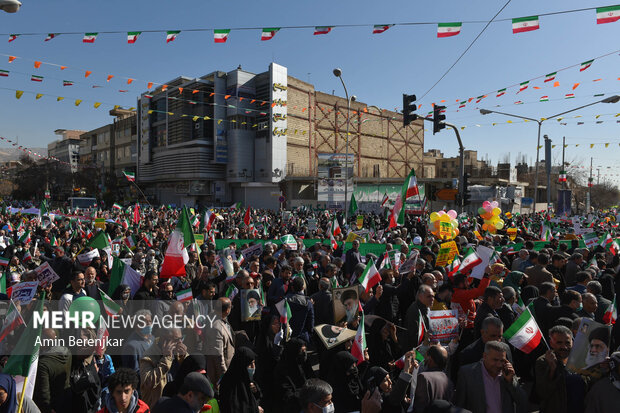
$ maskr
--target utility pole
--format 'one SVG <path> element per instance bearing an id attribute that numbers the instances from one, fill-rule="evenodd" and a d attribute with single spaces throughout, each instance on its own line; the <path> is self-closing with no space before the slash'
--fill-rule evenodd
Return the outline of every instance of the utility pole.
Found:
<path id="1" fill-rule="evenodd" d="M 564 170 L 565 172 L 565 147 L 566 149 L 565 140 L 565 135 L 563 138 L 562 158 L 562 164 L 560 172 L 561 174 Z M 562 189 L 565 189 L 566 185 L 566 180 L 565 178 L 562 182 Z"/>
<path id="2" fill-rule="evenodd" d="M 600 183 L 600 168 L 597 168 L 597 185 L 601 184 Z"/>
<path id="3" fill-rule="evenodd" d="M 545 167 L 547 175 L 547 189 L 546 204 L 547 202 L 546 210 L 549 210 L 551 203 L 551 179 L 550 181 L 551 173 L 551 139 L 549 139 L 548 135 L 544 135 L 545 145 Z"/>
<path id="4" fill-rule="evenodd" d="M 591 156 L 590 175 L 589 173 L 588 184 L 588 190 L 586 204 L 587 213 L 590 213 L 591 199 L 591 195 L 592 179 L 592 167 L 593 159 Z"/>

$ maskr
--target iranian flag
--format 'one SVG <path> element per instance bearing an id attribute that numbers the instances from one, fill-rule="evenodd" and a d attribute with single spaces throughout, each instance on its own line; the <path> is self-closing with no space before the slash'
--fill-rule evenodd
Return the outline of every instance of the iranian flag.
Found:
<path id="1" fill-rule="evenodd" d="M 128 181 L 131 182 L 135 182 L 135 172 L 131 172 L 123 171 L 123 174 Z"/>
<path id="2" fill-rule="evenodd" d="M 225 293 L 225 297 L 230 298 L 228 299 L 233 300 L 236 295 L 238 294 L 238 290 L 234 283 L 230 283 Z"/>
<path id="3" fill-rule="evenodd" d="M 520 83 L 520 87 L 518 92 L 516 93 L 519 93 L 527 89 L 529 85 L 529 81 L 525 81 L 525 82 Z"/>
<path id="4" fill-rule="evenodd" d="M 215 29 L 214 32 L 214 42 L 217 43 L 224 43 L 228 40 L 229 32 L 230 34 L 230 29 Z"/>
<path id="5" fill-rule="evenodd" d="M 330 232 L 330 242 L 332 249 L 336 250 L 338 248 L 338 244 L 333 235 L 334 234 Z"/>
<path id="6" fill-rule="evenodd" d="M 262 31 L 261 37 L 261 41 L 264 41 L 271 40 L 280 29 L 281 28 L 263 28 Z"/>
<path id="7" fill-rule="evenodd" d="M 316 27 L 315 28 L 314 35 L 318 35 L 327 34 L 332 30 L 333 26 L 318 26 Z"/>
<path id="8" fill-rule="evenodd" d="M 597 20 L 597 24 L 601 24 L 614 22 L 620 20 L 620 5 L 616 5 L 614 6 L 602 7 L 596 9 Z"/>
<path id="9" fill-rule="evenodd" d="M 516 18 L 512 20 L 513 34 L 537 30 L 539 29 L 539 20 L 538 16 L 529 16 L 531 17 Z"/>
<path id="10" fill-rule="evenodd" d="M 290 307 L 287 300 L 285 299 L 284 299 L 279 302 L 275 304 L 276 308 L 278 311 L 280 315 L 280 323 L 283 324 L 287 324 L 290 322 L 292 315 Z"/>
<path id="11" fill-rule="evenodd" d="M 341 233 L 341 229 L 339 225 L 338 220 L 336 216 L 334 216 L 332 223 L 332 231 L 331 231 L 334 237 L 340 235 Z"/>
<path id="12" fill-rule="evenodd" d="M 455 36 L 460 34 L 462 23 L 458 23 L 439 23 L 437 30 L 437 37 L 439 38 Z"/>
<path id="13" fill-rule="evenodd" d="M 543 96 L 540 98 L 540 102 L 547 102 L 549 101 L 549 97 L 547 96 Z"/>
<path id="14" fill-rule="evenodd" d="M 99 291 L 105 311 L 108 316 L 112 317 L 119 314 L 120 306 L 119 304 L 118 304 L 104 292 L 100 289 L 99 290 Z"/>
<path id="15" fill-rule="evenodd" d="M 542 338 L 541 331 L 528 307 L 523 312 L 504 334 L 504 338 L 512 345 L 527 354 L 534 350 L 539 344 Z"/>
<path id="16" fill-rule="evenodd" d="M 110 268 L 113 265 L 112 258 L 112 249 L 110 240 L 108 235 L 102 229 L 87 243 L 86 247 L 91 247 L 96 249 L 100 249 L 106 252 L 108 259 L 108 264 Z"/>
<path id="17" fill-rule="evenodd" d="M 63 80 L 63 86 L 73 86 L 74 84 L 74 82 L 69 80 Z"/>
<path id="18" fill-rule="evenodd" d="M 383 199 L 381 203 L 381 207 L 384 207 L 387 202 L 389 201 L 389 197 L 386 192 L 385 194 L 384 192 L 384 196 Z"/>
<path id="19" fill-rule="evenodd" d="M 5 316 L 4 322 L 0 331 L 0 342 L 13 331 L 21 325 L 25 324 L 23 319 L 19 311 L 12 300 L 10 300 L 10 304 L 7 312 Z"/>
<path id="20" fill-rule="evenodd" d="M 461 264 L 459 259 L 456 255 L 454 259 L 452 262 L 447 268 L 446 273 L 450 279 L 451 278 L 454 277 L 459 270 Z"/>
<path id="21" fill-rule="evenodd" d="M 605 249 L 611 247 L 614 241 L 612 237 L 609 233 L 610 232 L 606 232 L 600 239 L 600 241 L 599 245 Z"/>
<path id="22" fill-rule="evenodd" d="M 135 43 L 141 33 L 142 32 L 128 32 L 127 35 L 127 42 L 128 44 L 132 44 Z"/>
<path id="23" fill-rule="evenodd" d="M 567 180 L 567 176 L 566 171 L 562 170 L 559 174 L 559 182 L 566 182 Z"/>
<path id="24" fill-rule="evenodd" d="M 42 323 L 35 328 L 32 322 L 24 331 L 17 343 L 12 353 L 9 357 L 3 370 L 3 374 L 8 374 L 15 377 L 16 384 L 16 388 L 20 388 L 25 387 L 24 394 L 31 398 L 33 394 L 36 379 L 40 346 L 41 342 L 37 338 L 41 336 L 42 327 Z M 36 310 L 41 316 L 43 313 L 43 306 L 45 302 L 45 291 Z"/>
<path id="25" fill-rule="evenodd" d="M 373 34 L 379 34 L 384 32 L 394 25 L 393 24 L 390 24 L 386 25 L 374 25 L 373 30 Z"/>
<path id="26" fill-rule="evenodd" d="M 182 290 L 176 293 L 177 301 L 184 302 L 191 301 L 193 298 L 192 292 L 191 288 L 187 288 L 189 289 Z"/>
<path id="27" fill-rule="evenodd" d="M 426 328 L 425 324 L 424 319 L 420 311 L 419 312 L 419 320 L 418 335 L 417 340 L 418 338 L 417 344 L 419 345 L 423 343 L 426 332 Z"/>
<path id="28" fill-rule="evenodd" d="M 131 290 L 131 296 L 133 297 L 142 284 L 142 275 L 126 264 L 121 259 L 114 257 L 111 271 L 109 288 L 108 289 L 108 294 L 112 294 L 120 284 L 126 284 L 130 286 Z"/>
<path id="29" fill-rule="evenodd" d="M 112 207 L 114 209 L 121 210 L 122 208 L 122 206 L 120 204 L 116 203 L 114 203 Z"/>
<path id="30" fill-rule="evenodd" d="M 177 226 L 171 235 L 160 273 L 160 278 L 169 278 L 175 276 L 181 276 L 185 275 L 185 265 L 189 261 L 189 257 L 186 248 L 195 243 L 193 231 L 190 222 L 187 209 L 184 205 Z"/>
<path id="31" fill-rule="evenodd" d="M 18 34 L 10 34 L 8 42 L 12 42 L 17 39 L 20 35 Z"/>
<path id="32" fill-rule="evenodd" d="M 49 33 L 44 41 L 49 41 L 53 39 L 57 36 L 57 34 L 51 33 Z"/>
<path id="33" fill-rule="evenodd" d="M 541 231 L 541 240 L 544 241 L 549 241 L 554 238 L 553 237 L 550 227 L 545 224 L 545 225 L 542 226 Z"/>
<path id="34" fill-rule="evenodd" d="M 358 279 L 360 283 L 367 293 L 373 286 L 374 286 L 381 282 L 381 277 L 378 271 L 375 266 L 374 262 L 371 258 L 367 264 L 365 269 Z"/>
<path id="35" fill-rule="evenodd" d="M 459 105 L 459 108 L 463 108 L 467 106 L 466 105 L 467 101 L 465 100 L 463 101 L 461 101 Z"/>
<path id="36" fill-rule="evenodd" d="M 580 68 L 580 72 L 584 71 L 589 68 L 592 64 L 594 60 L 593 58 L 592 60 L 591 60 L 581 63 Z"/>
<path id="37" fill-rule="evenodd" d="M 0 70 L 0 77 L 8 77 L 9 75 L 9 71 L 4 70 Z"/>
<path id="38" fill-rule="evenodd" d="M 482 263 L 482 260 L 477 254 L 473 248 L 470 248 L 465 255 L 463 260 L 460 265 L 459 270 L 462 274 L 464 274 L 470 271 L 475 267 L 481 263 Z"/>
<path id="39" fill-rule="evenodd" d="M 403 202 L 400 194 L 398 194 L 394 205 L 391 211 L 388 228 L 390 229 L 404 224 L 404 211 Z M 400 219 L 402 214 L 402 220 Z"/>
<path id="40" fill-rule="evenodd" d="M 565 99 L 575 98 L 575 95 L 572 93 L 567 94 L 565 95 Z"/>
<path id="41" fill-rule="evenodd" d="M 415 195 L 419 195 L 419 190 L 415 173 L 414 169 L 412 169 L 406 179 L 403 185 L 404 201 Z"/>
<path id="42" fill-rule="evenodd" d="M 555 78 L 557 74 L 557 72 L 552 72 L 554 73 L 547 74 L 544 81 L 545 83 L 548 82 L 555 80 Z"/>
<path id="43" fill-rule="evenodd" d="M 31 241 L 30 231 L 26 231 L 21 237 L 19 237 L 18 241 L 25 245 Z"/>
<path id="44" fill-rule="evenodd" d="M 43 76 L 33 75 L 31 77 L 31 81 L 40 82 L 44 81 L 43 80 Z"/>
<path id="45" fill-rule="evenodd" d="M 10 263 L 10 259 L 7 257 L 0 257 L 0 266 L 3 266 L 8 267 L 9 263 Z"/>
<path id="46" fill-rule="evenodd" d="M 379 269 L 379 271 L 384 268 L 389 269 L 393 268 L 392 267 L 390 261 L 389 253 L 386 251 L 383 256 Z"/>
<path id="47" fill-rule="evenodd" d="M 99 33 L 85 33 L 84 37 L 83 38 L 83 43 L 94 43 L 98 34 Z"/>
<path id="48" fill-rule="evenodd" d="M 169 43 L 175 40 L 180 33 L 180 31 L 167 31 L 166 34 L 166 43 Z"/>
<path id="49" fill-rule="evenodd" d="M 616 303 L 617 294 L 614 294 L 614 298 L 612 303 L 603 316 L 603 322 L 608 325 L 611 325 L 616 323 L 618 310 L 617 309 L 617 301 Z"/>
<path id="50" fill-rule="evenodd" d="M 364 352 L 366 348 L 365 330 L 364 321 L 364 314 L 362 310 L 362 313 L 358 328 L 354 340 L 353 345 L 351 349 L 351 354 L 357 358 L 357 364 L 359 365 L 365 361 Z M 361 303 L 360 306 L 361 309 Z"/>
<path id="51" fill-rule="evenodd" d="M 504 95 L 506 92 L 506 88 L 498 90 L 496 97 L 500 97 Z"/>
<path id="52" fill-rule="evenodd" d="M 281 237 L 280 240 L 285 247 L 286 249 L 293 250 L 297 250 L 297 242 L 292 234 L 288 234 Z"/>
<path id="53" fill-rule="evenodd" d="M 211 211 L 207 211 L 205 214 L 204 223 L 206 231 L 209 232 L 216 217 L 216 215 L 215 213 Z"/>

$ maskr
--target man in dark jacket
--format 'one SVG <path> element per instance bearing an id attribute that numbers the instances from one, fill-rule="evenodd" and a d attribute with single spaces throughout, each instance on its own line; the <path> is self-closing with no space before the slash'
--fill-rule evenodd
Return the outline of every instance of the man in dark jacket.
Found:
<path id="1" fill-rule="evenodd" d="M 562 317 L 568 318 L 574 321 L 578 316 L 576 312 L 582 303 L 582 296 L 577 292 L 573 290 L 566 290 L 562 295 L 560 301 L 561 306 L 553 306 L 549 314 L 549 325 L 551 326 L 556 325 L 556 320 Z"/>
<path id="2" fill-rule="evenodd" d="M 591 293 L 596 297 L 598 306 L 595 315 L 595 321 L 604 325 L 603 316 L 611 305 L 611 301 L 605 299 L 602 295 L 602 287 L 599 281 L 590 281 L 587 285 L 587 292 Z"/>
<path id="3" fill-rule="evenodd" d="M 361 256 L 359 250 L 359 241 L 355 239 L 352 243 L 352 248 L 347 251 L 346 254 L 344 273 L 346 279 L 349 280 L 351 277 L 357 264 L 362 262 Z"/>
<path id="4" fill-rule="evenodd" d="M 434 301 L 434 291 L 427 285 L 422 285 L 418 290 L 416 297 L 416 301 L 410 305 L 406 312 L 405 323 L 406 332 L 403 343 L 403 348 L 410 349 L 414 348 L 421 344 L 425 337 L 429 327 L 428 312 Z"/>
<path id="5" fill-rule="evenodd" d="M 152 413 L 167 413 L 171 412 L 180 413 L 194 413 L 198 411 L 210 400 L 215 396 L 210 382 L 206 376 L 197 372 L 191 372 L 185 377 L 177 395 L 171 398 L 164 397 L 159 400 L 152 410 Z"/>
<path id="6" fill-rule="evenodd" d="M 497 311 L 504 303 L 504 299 L 502 291 L 498 287 L 490 286 L 485 289 L 483 297 L 483 302 L 477 310 L 474 322 L 474 333 L 476 338 L 480 338 L 480 332 L 482 321 L 486 318 L 491 316 L 493 317 L 500 318 Z"/>
<path id="7" fill-rule="evenodd" d="M 320 279 L 318 285 L 320 290 L 311 296 L 315 310 L 315 325 L 326 324 L 333 324 L 334 320 L 333 318 L 332 295 L 329 290 L 330 286 L 330 282 L 329 279 L 324 277 Z"/>
<path id="8" fill-rule="evenodd" d="M 57 412 L 63 411 L 67 407 L 69 392 L 69 381 L 71 366 L 71 356 L 68 349 L 64 347 L 52 346 L 47 346 L 44 340 L 49 339 L 53 340 L 57 338 L 54 329 L 44 328 L 41 336 L 42 340 L 35 387 L 37 391 L 33 395 L 33 400 L 37 405 L 42 413 L 51 413 L 53 409 Z"/>
<path id="9" fill-rule="evenodd" d="M 454 386 L 444 371 L 446 367 L 448 359 L 447 350 L 441 346 L 430 346 L 426 354 L 425 363 L 426 368 L 424 372 L 420 373 L 417 378 L 417 385 L 415 390 L 414 409 L 414 413 L 422 413 L 431 402 L 435 400 L 452 400 L 454 390 Z"/>
<path id="10" fill-rule="evenodd" d="M 314 324 L 314 307 L 311 301 L 307 296 L 303 295 L 304 285 L 304 280 L 300 277 L 295 277 L 291 282 L 289 292 L 286 297 L 291 310 L 291 317 L 289 324 L 292 331 L 291 337 L 296 337 L 301 339 L 310 344 L 310 338 Z"/>
<path id="11" fill-rule="evenodd" d="M 532 312 L 537 323 L 545 336 L 548 331 L 550 326 L 549 318 L 552 307 L 551 303 L 554 299 L 556 295 L 556 289 L 554 284 L 545 282 L 541 286 L 539 290 L 540 295 L 532 302 L 533 310 Z"/>

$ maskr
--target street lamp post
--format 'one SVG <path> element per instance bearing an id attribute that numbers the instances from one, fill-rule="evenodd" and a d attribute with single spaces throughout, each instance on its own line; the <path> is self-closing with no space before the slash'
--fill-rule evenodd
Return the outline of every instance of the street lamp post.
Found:
<path id="1" fill-rule="evenodd" d="M 335 68 L 333 71 L 334 76 L 338 77 L 342 83 L 347 101 L 347 113 L 346 132 L 345 143 L 346 141 L 345 164 L 345 195 L 344 208 L 345 224 L 347 223 L 348 217 L 348 211 L 347 207 L 348 199 L 348 181 L 349 177 L 348 168 L 349 141 L 349 134 L 350 112 L 350 107 L 351 101 L 355 101 L 356 99 L 355 95 L 349 97 L 347 89 L 345 84 L 342 78 L 342 70 L 339 68 Z"/>
<path id="2" fill-rule="evenodd" d="M 536 208 L 536 204 L 538 199 L 538 175 L 540 142 L 541 128 L 543 122 L 563 115 L 572 112 L 594 105 L 600 103 L 616 103 L 620 101 L 620 96 L 616 95 L 575 108 L 544 118 L 538 119 L 512 114 L 492 110 L 484 109 L 480 109 L 480 114 L 485 115 L 493 113 L 500 114 L 505 116 L 518 118 L 535 122 L 538 124 L 537 150 L 536 153 L 535 176 L 534 208 Z"/>

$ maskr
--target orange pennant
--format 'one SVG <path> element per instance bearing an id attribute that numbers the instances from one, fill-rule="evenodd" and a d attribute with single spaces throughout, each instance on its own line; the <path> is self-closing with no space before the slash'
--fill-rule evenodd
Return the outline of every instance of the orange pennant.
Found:
<path id="1" fill-rule="evenodd" d="M 89 77 L 92 73 L 91 71 L 86 71 L 85 74 L 85 78 Z"/>
<path id="2" fill-rule="evenodd" d="M 199 92 L 199 90 L 193 90 L 192 94 L 200 93 Z"/>
<path id="3" fill-rule="evenodd" d="M 306 111 L 308 109 L 305 107 L 303 108 L 302 109 L 302 113 Z"/>
<path id="4" fill-rule="evenodd" d="M 13 62 L 16 58 L 15 56 L 9 56 L 8 61 L 9 63 Z"/>
<path id="5" fill-rule="evenodd" d="M 113 75 L 108 75 L 107 78 L 107 82 L 108 82 L 115 76 Z"/>
<path id="6" fill-rule="evenodd" d="M 602 80 L 602 78 L 598 78 L 600 79 L 594 79 L 593 82 L 597 82 Z"/>
<path id="7" fill-rule="evenodd" d="M 261 104 L 262 107 L 264 105 L 268 102 L 265 101 L 264 100 Z"/>
<path id="8" fill-rule="evenodd" d="M 468 103 L 472 101 L 474 98 L 473 97 L 468 99 Z"/>
<path id="9" fill-rule="evenodd" d="M 148 82 L 147 87 L 147 89 L 151 89 L 153 86 L 153 82 Z"/>
<path id="10" fill-rule="evenodd" d="M 64 66 L 60 66 L 61 71 L 62 70 L 64 70 L 68 67 Z"/>
<path id="11" fill-rule="evenodd" d="M 557 87 L 561 85 L 560 84 L 559 81 L 555 81 L 553 85 L 553 87 Z"/>
<path id="12" fill-rule="evenodd" d="M 253 99 L 249 102 L 252 104 L 257 100 Z"/>
<path id="13" fill-rule="evenodd" d="M 182 94 L 184 89 L 185 88 L 179 87 L 178 89 L 180 94 Z"/>
<path id="14" fill-rule="evenodd" d="M 435 103 L 431 103 L 431 105 L 434 109 L 435 106 Z"/>
<path id="15" fill-rule="evenodd" d="M 232 95 L 226 95 L 224 96 L 225 100 L 229 99 L 231 96 Z"/>
<path id="16" fill-rule="evenodd" d="M 214 96 L 215 93 L 213 92 L 211 92 L 209 96 L 210 97 Z"/>
<path id="17" fill-rule="evenodd" d="M 162 85 L 162 91 L 166 91 L 168 87 L 168 85 Z"/>
<path id="18" fill-rule="evenodd" d="M 446 102 L 445 99 L 443 99 L 439 102 L 441 103 L 445 103 Z"/>
<path id="19" fill-rule="evenodd" d="M 537 86 L 533 86 L 533 89 L 539 89 L 541 88 Z"/>
<path id="20" fill-rule="evenodd" d="M 34 67 L 36 68 L 40 68 L 41 64 L 41 62 L 39 61 L 35 61 L 34 63 Z"/>
<path id="21" fill-rule="evenodd" d="M 572 90 L 574 90 L 581 84 L 579 83 L 575 83 L 572 88 Z"/>
<path id="22" fill-rule="evenodd" d="M 422 104 L 419 104 L 418 107 L 419 110 L 422 106 Z"/>
<path id="23" fill-rule="evenodd" d="M 134 79 L 129 78 L 127 81 L 127 84 L 131 84 L 132 83 Z"/>

